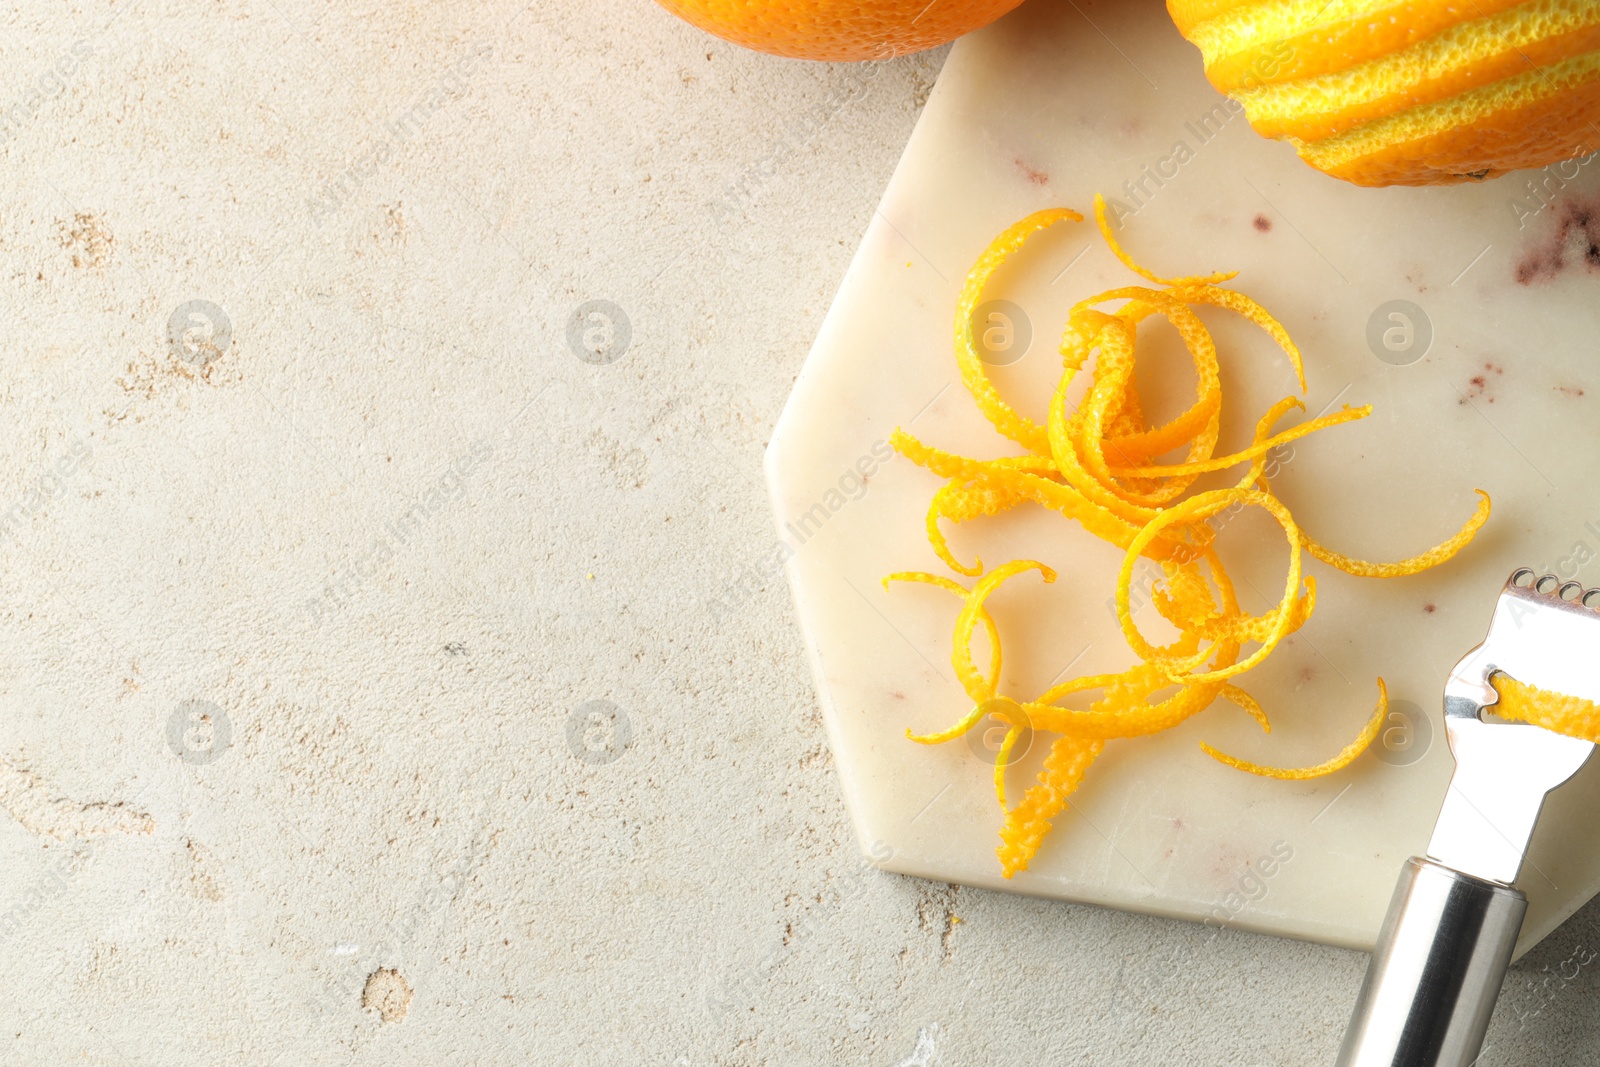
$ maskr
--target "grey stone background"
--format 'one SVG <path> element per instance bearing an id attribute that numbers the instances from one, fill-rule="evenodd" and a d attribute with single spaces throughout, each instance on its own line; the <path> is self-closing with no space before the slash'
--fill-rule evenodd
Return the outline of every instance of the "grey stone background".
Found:
<path id="1" fill-rule="evenodd" d="M 91 0 L 64 6 L 30 1 L 0 13 L 0 267 L 4 270 L 0 520 L 0 1063 L 932 1064 L 1328 1063 L 1365 965 L 1354 953 L 901 878 L 868 869 L 851 840 L 786 591 L 761 571 L 774 537 L 760 472 L 764 440 L 940 67 L 941 51 L 860 68 L 784 62 L 714 41 L 644 1 L 353 5 L 300 0 Z M 1587 1063 L 1600 1045 L 1600 913 L 1588 907 L 1512 972 L 1484 1064 Z"/>

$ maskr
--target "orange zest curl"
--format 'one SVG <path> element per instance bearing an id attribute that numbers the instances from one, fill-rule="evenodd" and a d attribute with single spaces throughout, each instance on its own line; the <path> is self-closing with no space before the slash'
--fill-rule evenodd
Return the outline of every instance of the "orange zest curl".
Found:
<path id="1" fill-rule="evenodd" d="M 1380 677 L 1377 681 L 1379 692 L 1379 699 L 1372 715 L 1358 737 L 1332 759 L 1309 768 L 1279 768 L 1260 765 L 1224 754 L 1203 741 L 1201 748 L 1219 761 L 1236 769 L 1261 776 L 1289 780 L 1300 780 L 1323 776 L 1344 768 L 1362 754 L 1377 736 L 1388 714 L 1387 687 Z"/>
<path id="2" fill-rule="evenodd" d="M 1346 408 L 1279 430 L 1278 423 L 1303 403 L 1287 396 L 1260 417 L 1250 445 L 1232 454 L 1217 455 L 1223 395 L 1216 346 L 1196 307 L 1230 310 L 1263 329 L 1281 349 L 1305 391 L 1302 355 L 1280 322 L 1243 293 L 1220 287 L 1237 272 L 1163 278 L 1137 264 L 1113 236 L 1102 197 L 1096 197 L 1094 217 L 1105 240 L 1120 261 L 1153 286 L 1125 286 L 1082 301 L 1070 309 L 1060 345 L 1063 370 L 1041 426 L 1008 404 L 988 376 L 973 333 L 973 316 L 990 278 L 1032 235 L 1064 221 L 1083 221 L 1079 212 L 1054 208 L 1028 216 L 996 237 L 969 273 L 955 311 L 955 352 L 963 383 L 996 432 L 1026 450 L 1022 455 L 982 460 L 945 452 L 897 429 L 889 440 L 894 449 L 945 480 L 930 502 L 925 528 L 933 550 L 951 570 L 974 580 L 971 588 L 947 577 L 903 571 L 884 580 L 930 584 L 960 597 L 952 644 L 952 666 L 972 708 L 944 731 L 906 736 L 921 744 L 948 743 L 992 716 L 1007 727 L 994 770 L 995 791 L 1004 815 L 997 854 L 1006 878 L 1025 870 L 1106 743 L 1171 729 L 1223 698 L 1271 732 L 1266 709 L 1233 681 L 1257 665 L 1311 617 L 1316 603 L 1316 580 L 1301 573 L 1305 555 L 1355 576 L 1392 577 L 1414 574 L 1449 560 L 1472 540 L 1491 514 L 1487 493 L 1459 532 L 1431 549 L 1397 563 L 1365 563 L 1329 550 L 1303 532 L 1266 480 L 1267 457 L 1278 446 L 1371 414 L 1371 407 Z M 955 558 L 941 524 L 994 516 L 1030 501 L 1058 513 L 1125 552 L 1114 591 L 1117 619 L 1137 663 L 1120 672 L 1068 679 L 1029 702 L 1001 694 L 1001 631 L 985 602 L 1001 584 L 1032 569 L 1052 583 L 1056 572 L 1037 560 L 1015 560 L 991 569 Z M 1281 526 L 1290 554 L 1281 600 L 1262 615 L 1244 613 L 1216 547 L 1216 516 L 1243 507 L 1261 508 Z M 1147 426 L 1134 381 L 1139 326 L 1154 316 L 1172 324 L 1192 357 L 1197 382 L 1195 403 L 1164 425 Z M 1378 706 L 1361 733 L 1334 758 L 1307 768 L 1281 768 L 1247 762 L 1202 744 L 1203 751 L 1234 769 L 1293 781 L 1331 774 L 1349 765 L 1372 743 L 1387 714 L 1387 690 L 1380 678 Z M 1159 565 L 1163 578 L 1152 588 L 1151 605 L 1179 634 L 1165 647 L 1147 641 L 1132 618 L 1131 590 L 1135 566 L 1142 557 Z M 1500 692 L 1511 714 L 1552 726 L 1594 712 L 1506 680 Z M 1013 807 L 1007 800 L 1006 775 L 1016 743 L 1027 730 L 1056 734 L 1036 780 Z M 1230 487 L 1190 493 L 1200 476 L 1242 466 L 1246 470 Z M 1092 357 L 1092 377 L 1082 402 L 1070 409 L 1067 390 Z M 989 651 L 986 671 L 974 662 L 973 637 L 981 626 Z M 1099 693 L 1086 709 L 1063 707 L 1060 701 L 1081 693 Z M 1184 458 L 1164 464 L 1159 458 L 1182 448 Z"/>

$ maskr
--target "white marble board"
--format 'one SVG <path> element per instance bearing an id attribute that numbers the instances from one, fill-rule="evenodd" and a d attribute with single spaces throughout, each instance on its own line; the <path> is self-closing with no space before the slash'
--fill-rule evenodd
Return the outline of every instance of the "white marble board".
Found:
<path id="1" fill-rule="evenodd" d="M 1313 172 L 1287 146 L 1258 138 L 1203 79 L 1198 53 L 1176 34 L 1158 1 L 1034 2 L 955 47 L 811 352 L 769 447 L 768 471 L 785 559 L 845 795 L 862 848 L 890 871 L 1369 948 L 1403 859 L 1423 849 L 1452 767 L 1438 713 L 1444 672 L 1483 635 L 1499 584 L 1521 563 L 1599 581 L 1600 495 L 1592 487 L 1600 454 L 1599 273 L 1590 263 L 1585 204 L 1600 204 L 1600 178 L 1579 168 L 1453 188 L 1360 190 Z M 958 380 L 949 340 L 956 293 L 973 259 L 1006 224 L 1047 205 L 1087 209 L 1096 190 L 1123 200 L 1123 241 L 1154 269 L 1172 274 L 1239 267 L 1236 283 L 1284 320 L 1306 354 L 1311 412 L 1339 403 L 1376 405 L 1372 419 L 1312 436 L 1285 458 L 1274 484 L 1309 531 L 1331 545 L 1364 558 L 1401 558 L 1447 535 L 1472 511 L 1474 486 L 1492 492 L 1496 514 L 1481 539 L 1457 560 L 1424 576 L 1392 581 L 1355 580 L 1313 563 L 1322 598 L 1312 623 L 1245 680 L 1276 720 L 1270 738 L 1221 703 L 1175 731 L 1110 745 L 1028 872 L 1007 883 L 993 854 L 999 819 L 983 742 L 921 748 L 902 735 L 955 722 L 969 707 L 948 666 L 954 598 L 930 588 L 878 584 L 890 570 L 943 569 L 923 538 L 923 514 L 938 479 L 884 448 L 892 428 L 904 424 L 929 442 L 981 457 L 1014 452 L 978 414 Z M 1031 696 L 1062 671 L 1117 670 L 1131 659 L 1107 606 L 1120 553 L 1057 516 L 1028 508 L 954 530 L 956 551 L 994 563 L 1030 555 L 1061 571 L 1055 586 L 1019 577 L 992 600 L 1008 652 L 1002 691 Z M 1033 337 L 1023 357 L 994 373 L 1002 388 L 1037 417 L 1060 365 L 1053 347 L 1067 306 L 1083 296 L 1132 281 L 1086 222 L 1039 237 L 989 291 L 1022 307 Z M 1600 888 L 1600 846 L 1591 833 L 1600 787 L 1598 764 L 1551 799 L 1522 884 L 1532 901 L 1521 948 L 1532 946 Z M 1380 673 L 1416 732 L 1334 776 L 1311 782 L 1264 781 L 1217 764 L 1199 750 L 1203 739 L 1246 758 L 1287 765 L 1317 762 L 1341 748 L 1368 716 Z M 1259 411 L 1292 389 L 1288 367 L 1260 334 L 1215 315 L 1230 412 L 1224 444 L 1239 442 Z M 1273 528 L 1246 516 L 1224 534 L 1249 609 L 1282 580 L 1283 550 Z M 1369 322 L 1393 300 L 1411 306 L 1420 347 L 1381 360 L 1368 343 Z M 1045 746 L 1039 742 L 1012 779 L 1025 786 Z M 1166 400 L 1174 410 L 1191 381 L 1174 373 Z M 1528 192 L 1537 177 L 1550 207 Z"/>

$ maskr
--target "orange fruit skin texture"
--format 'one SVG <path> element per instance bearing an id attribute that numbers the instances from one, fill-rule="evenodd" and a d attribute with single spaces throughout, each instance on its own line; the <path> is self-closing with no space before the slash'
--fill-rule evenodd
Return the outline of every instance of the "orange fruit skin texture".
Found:
<path id="1" fill-rule="evenodd" d="M 793 58 L 827 61 L 853 61 L 888 58 L 937 46 L 990 23 L 1017 6 L 1020 0 L 817 0 L 657 0 L 664 8 L 718 37 L 766 53 Z"/>
<path id="2" fill-rule="evenodd" d="M 1308 163 L 1333 176 L 1364 186 L 1445 184 L 1482 179 L 1588 155 L 1600 148 L 1600 3 L 1595 0 L 1168 0 L 1168 10 L 1182 34 L 1201 49 L 1210 83 L 1239 102 L 1259 134 L 1289 142 Z"/>

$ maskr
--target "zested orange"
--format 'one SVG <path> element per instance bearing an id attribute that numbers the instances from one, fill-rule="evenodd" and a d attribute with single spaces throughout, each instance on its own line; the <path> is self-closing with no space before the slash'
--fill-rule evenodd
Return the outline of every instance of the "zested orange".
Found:
<path id="1" fill-rule="evenodd" d="M 1541 167 L 1596 151 L 1600 139 L 1600 3 L 1587 0 L 1168 0 L 1169 10 L 1180 31 L 1201 50 L 1210 83 L 1240 102 L 1258 133 L 1290 142 L 1307 162 L 1330 175 L 1364 186 L 1441 184 L 1493 177 L 1515 169 Z"/>
<path id="2" fill-rule="evenodd" d="M 846 61 L 888 58 L 937 46 L 991 22 L 1020 4 L 1021 0 L 657 0 L 663 7 L 706 31 L 743 46 L 786 57 L 833 61 Z"/>

